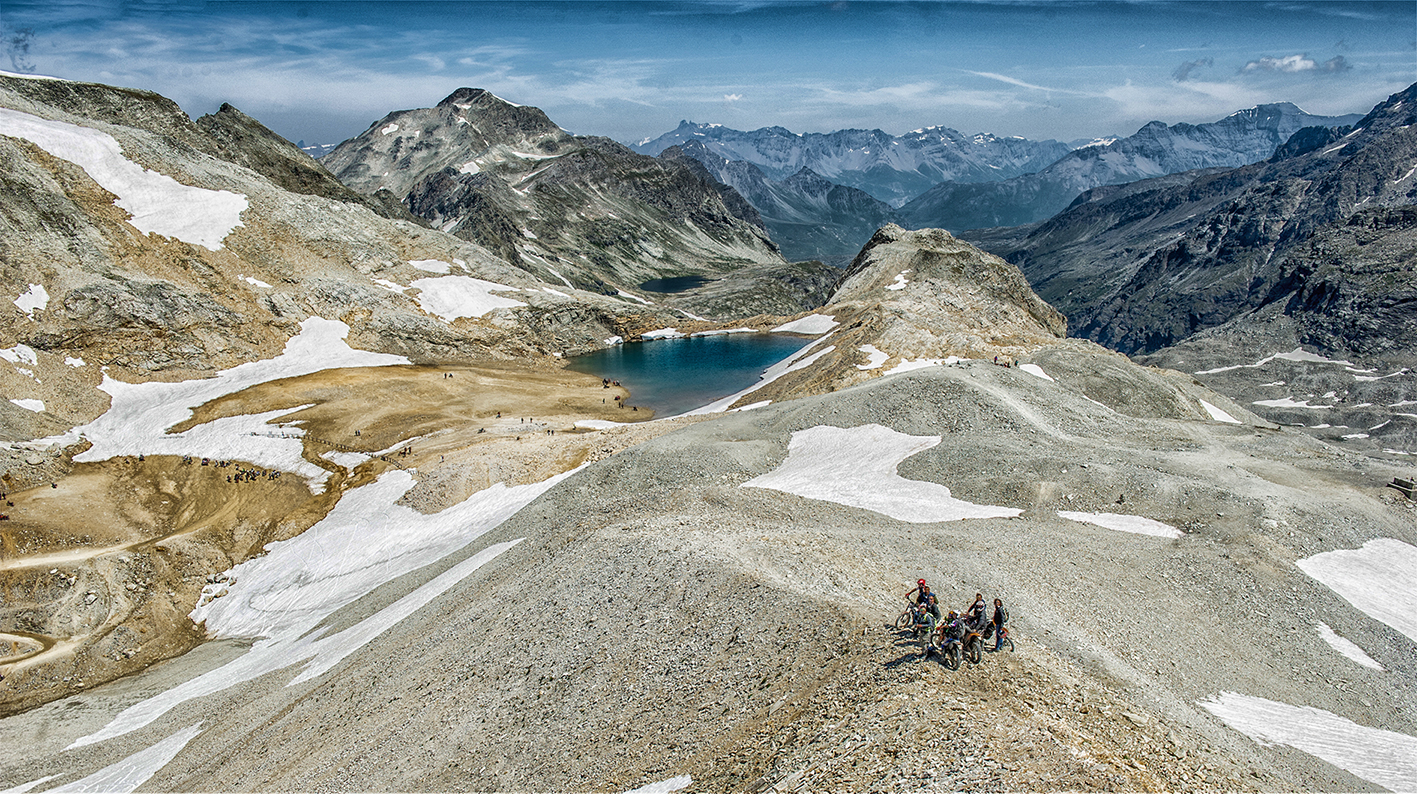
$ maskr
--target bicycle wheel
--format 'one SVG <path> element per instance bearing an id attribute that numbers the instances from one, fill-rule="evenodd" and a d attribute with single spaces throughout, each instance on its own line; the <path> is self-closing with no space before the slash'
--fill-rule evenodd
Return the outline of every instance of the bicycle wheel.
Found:
<path id="1" fill-rule="evenodd" d="M 911 610 L 907 609 L 900 614 L 895 621 L 895 628 L 903 630 L 911 627 L 913 623 L 913 617 L 911 613 Z"/>

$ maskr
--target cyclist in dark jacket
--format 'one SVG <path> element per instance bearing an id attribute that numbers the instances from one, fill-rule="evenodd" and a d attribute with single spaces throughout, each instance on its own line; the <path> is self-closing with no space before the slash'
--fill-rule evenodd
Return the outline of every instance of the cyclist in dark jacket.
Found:
<path id="1" fill-rule="evenodd" d="M 977 593 L 974 601 L 966 611 L 969 621 L 981 627 L 984 623 L 985 614 L 987 609 L 985 601 L 981 593 Z"/>

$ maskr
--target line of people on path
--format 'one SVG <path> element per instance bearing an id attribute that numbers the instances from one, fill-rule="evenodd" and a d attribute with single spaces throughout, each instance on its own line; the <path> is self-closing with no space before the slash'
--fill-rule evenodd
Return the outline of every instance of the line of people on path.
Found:
<path id="1" fill-rule="evenodd" d="M 1000 651 L 1006 635 L 1002 629 L 1009 620 L 1009 613 L 1000 598 L 993 599 L 993 610 L 991 615 L 982 593 L 977 593 L 973 602 L 961 613 L 951 610 L 942 616 L 938 599 L 924 579 L 918 579 L 915 587 L 906 592 L 906 600 L 913 603 L 916 616 L 916 623 L 925 627 L 928 636 L 942 630 L 944 638 L 961 640 L 967 631 L 977 631 L 987 639 L 992 636 L 995 640 L 994 651 Z"/>

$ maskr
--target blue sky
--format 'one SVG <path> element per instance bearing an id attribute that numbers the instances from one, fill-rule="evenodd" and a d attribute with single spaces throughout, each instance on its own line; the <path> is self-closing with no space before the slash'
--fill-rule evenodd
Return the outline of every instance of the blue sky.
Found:
<path id="1" fill-rule="evenodd" d="M 171 97 L 195 117 L 230 102 L 292 140 L 334 143 L 357 134 L 390 110 L 430 106 L 460 86 L 484 87 L 514 102 L 538 106 L 572 132 L 604 135 L 628 142 L 669 131 L 683 118 L 747 129 L 776 124 L 800 133 L 862 126 L 897 133 L 936 123 L 960 130 L 1063 140 L 1133 132 L 1149 120 L 1204 122 L 1262 102 L 1292 101 L 1313 113 L 1360 112 L 1417 80 L 1417 2 L 1248 2 L 1244 0 L 1179 0 L 1172 2 L 706 2 L 353 2 L 202 2 L 198 0 L 2 0 L 0 17 L 5 49 L 0 68 L 149 89 Z"/>

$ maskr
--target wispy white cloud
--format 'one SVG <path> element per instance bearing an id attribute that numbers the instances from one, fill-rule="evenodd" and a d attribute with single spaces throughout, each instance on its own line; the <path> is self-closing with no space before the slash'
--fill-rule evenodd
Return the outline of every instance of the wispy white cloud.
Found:
<path id="1" fill-rule="evenodd" d="M 1053 88 L 1032 84 L 1025 81 L 996 73 L 967 70 L 962 70 L 969 74 L 993 80 L 1028 89 L 1052 93 L 1086 96 L 1091 96 L 1090 92 L 1058 88 Z"/>
<path id="2" fill-rule="evenodd" d="M 1339 73 L 1352 69 L 1343 55 L 1339 55 L 1321 63 L 1305 54 L 1295 54 L 1276 58 L 1268 56 L 1249 61 L 1241 68 L 1241 73 L 1267 72 L 1290 73 L 1312 72 L 1325 73 Z"/>

